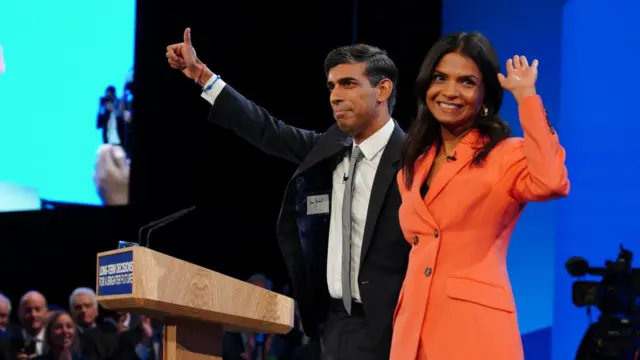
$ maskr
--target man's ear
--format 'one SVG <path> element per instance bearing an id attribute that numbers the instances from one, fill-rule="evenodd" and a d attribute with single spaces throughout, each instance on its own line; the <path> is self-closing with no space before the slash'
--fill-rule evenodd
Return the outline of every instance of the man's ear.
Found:
<path id="1" fill-rule="evenodd" d="M 386 78 L 379 82 L 376 88 L 377 92 L 376 96 L 376 100 L 379 102 L 387 101 L 391 95 L 391 94 L 393 90 L 393 84 L 391 80 Z"/>

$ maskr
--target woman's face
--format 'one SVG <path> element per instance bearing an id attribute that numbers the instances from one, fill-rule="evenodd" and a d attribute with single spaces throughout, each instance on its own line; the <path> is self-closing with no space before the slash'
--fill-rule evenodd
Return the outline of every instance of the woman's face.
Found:
<path id="1" fill-rule="evenodd" d="M 70 316 L 66 314 L 61 314 L 56 320 L 52 327 L 51 342 L 57 346 L 64 348 L 68 348 L 72 346 L 74 342 L 75 338 L 75 325 L 73 321 Z"/>
<path id="2" fill-rule="evenodd" d="M 470 59 L 459 53 L 449 53 L 443 57 L 437 65 L 433 74 L 431 82 L 426 94 L 426 103 L 431 113 L 441 124 L 450 129 L 466 129 L 473 123 L 483 104 L 484 90 L 482 74 L 475 63 Z"/>

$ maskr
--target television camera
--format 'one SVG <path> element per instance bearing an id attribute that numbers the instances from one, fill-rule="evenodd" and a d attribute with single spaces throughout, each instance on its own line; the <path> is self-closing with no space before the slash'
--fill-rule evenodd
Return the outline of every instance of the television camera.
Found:
<path id="1" fill-rule="evenodd" d="M 635 303 L 640 294 L 640 269 L 632 269 L 632 262 L 633 254 L 621 244 L 618 256 L 615 261 L 606 260 L 604 267 L 591 267 L 585 259 L 580 257 L 571 257 L 565 264 L 569 274 L 574 277 L 582 277 L 586 275 L 601 276 L 601 281 L 575 281 L 572 288 L 572 300 L 574 305 L 578 307 L 586 307 L 589 315 L 592 306 L 596 306 L 600 312 L 598 320 L 590 325 L 582 340 L 576 355 L 576 360 L 630 360 L 640 359 L 640 308 Z"/>

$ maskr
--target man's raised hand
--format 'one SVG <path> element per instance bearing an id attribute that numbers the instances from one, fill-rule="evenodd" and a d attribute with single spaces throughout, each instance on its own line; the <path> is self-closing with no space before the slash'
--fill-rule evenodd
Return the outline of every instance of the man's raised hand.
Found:
<path id="1" fill-rule="evenodd" d="M 172 68 L 180 70 L 188 77 L 195 80 L 199 73 L 202 65 L 201 61 L 197 57 L 196 52 L 191 41 L 191 28 L 185 28 L 183 42 L 174 44 L 168 46 L 166 55 L 169 64 Z"/>

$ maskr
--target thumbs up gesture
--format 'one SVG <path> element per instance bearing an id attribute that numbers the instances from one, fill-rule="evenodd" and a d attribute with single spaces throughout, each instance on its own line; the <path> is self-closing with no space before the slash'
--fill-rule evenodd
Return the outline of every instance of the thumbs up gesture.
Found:
<path id="1" fill-rule="evenodd" d="M 182 43 L 173 44 L 168 46 L 166 56 L 171 67 L 182 71 L 188 78 L 195 80 L 200 72 L 200 67 L 202 66 L 202 62 L 198 59 L 194 48 L 191 41 L 191 28 L 186 28 L 183 36 L 184 38 Z"/>

